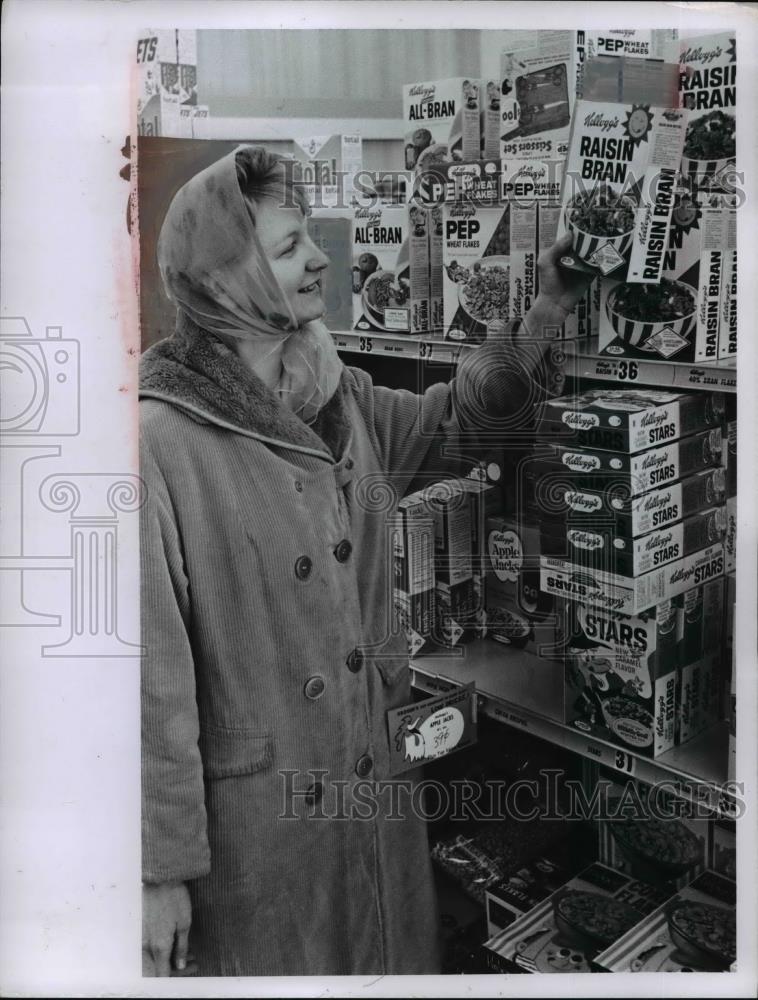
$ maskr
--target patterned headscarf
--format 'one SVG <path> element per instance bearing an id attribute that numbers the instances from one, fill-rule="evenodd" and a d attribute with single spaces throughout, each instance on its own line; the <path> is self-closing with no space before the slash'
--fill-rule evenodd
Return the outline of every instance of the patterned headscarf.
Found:
<path id="1" fill-rule="evenodd" d="M 241 146 L 193 177 L 176 194 L 165 217 L 158 242 L 157 257 L 167 296 L 196 323 L 228 343 L 228 338 L 244 339 L 255 343 L 261 363 L 278 351 L 283 369 L 276 390 L 283 402 L 309 424 L 336 390 L 343 367 L 330 334 L 322 320 L 314 320 L 299 328 L 291 307 L 270 268 L 247 203 L 239 187 L 235 158 L 238 150 L 255 148 Z"/>

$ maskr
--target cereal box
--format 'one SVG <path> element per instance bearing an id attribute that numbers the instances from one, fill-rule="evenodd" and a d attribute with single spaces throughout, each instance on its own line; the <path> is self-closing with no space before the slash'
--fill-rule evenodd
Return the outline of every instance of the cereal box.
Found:
<path id="1" fill-rule="evenodd" d="M 653 59 L 675 62 L 678 54 L 675 44 L 678 34 L 677 29 L 618 29 L 610 28 L 602 30 L 590 30 L 586 32 L 586 50 L 588 59 L 599 56 Z"/>
<path id="2" fill-rule="evenodd" d="M 445 202 L 470 201 L 477 205 L 488 206 L 497 206 L 503 198 L 503 183 L 501 163 L 499 159 L 490 158 L 473 161 L 433 163 L 420 169 L 415 175 L 413 187 L 414 199 L 417 203 L 427 206 L 439 206 Z"/>
<path id="3" fill-rule="evenodd" d="M 597 965 L 610 972 L 710 972 L 728 971 L 736 956 L 736 891 L 735 882 L 712 871 L 706 871 L 695 879 L 596 957 Z"/>
<path id="4" fill-rule="evenodd" d="M 655 605 L 675 597 L 697 585 L 723 575 L 725 564 L 723 544 L 717 543 L 638 577 L 623 576 L 604 571 L 594 570 L 554 557 L 542 556 L 540 562 L 540 588 L 548 594 L 570 598 L 620 613 L 632 615 L 638 614 Z"/>
<path id="5" fill-rule="evenodd" d="M 412 205 L 406 206 L 359 206 L 354 209 L 352 259 L 353 300 L 353 321 L 355 329 L 383 333 L 393 332 L 419 334 L 429 331 L 429 210 Z"/>
<path id="6" fill-rule="evenodd" d="M 630 778 L 620 778 L 615 775 L 606 783 L 607 820 L 598 823 L 598 860 L 631 877 L 665 887 L 672 894 L 707 869 L 711 855 L 711 819 L 697 815 L 689 816 L 679 800 L 664 791 Z"/>
<path id="7" fill-rule="evenodd" d="M 400 501 L 392 530 L 393 554 L 394 604 L 399 626 L 403 629 L 408 640 L 409 655 L 413 656 L 430 646 L 435 629 L 435 605 L 434 522 L 418 493 Z"/>
<path id="8" fill-rule="evenodd" d="M 681 165 L 682 175 L 693 180 L 700 187 L 728 191 L 733 189 L 736 145 L 737 66 L 736 57 L 736 37 L 734 31 L 681 39 L 679 56 L 681 96 L 683 107 L 688 109 L 689 115 Z"/>
<path id="9" fill-rule="evenodd" d="M 725 547 L 726 561 L 726 572 L 732 572 L 736 569 L 737 553 L 737 498 L 735 496 L 727 498 L 725 511 L 726 523 Z"/>
<path id="10" fill-rule="evenodd" d="M 575 108 L 561 201 L 562 207 L 558 235 L 571 234 L 574 248 L 560 260 L 563 265 L 632 282 L 658 282 L 661 275 L 686 124 L 686 111 L 643 105 L 579 101 Z"/>
<path id="11" fill-rule="evenodd" d="M 611 389 L 601 388 L 548 400 L 541 409 L 542 418 L 539 429 L 542 436 L 548 438 L 561 437 L 565 440 L 568 434 L 584 445 L 634 454 L 686 436 L 702 429 L 721 425 L 725 411 L 724 395 L 720 393 L 682 393 L 651 389 Z"/>
<path id="12" fill-rule="evenodd" d="M 725 263 L 726 232 L 728 215 L 723 209 L 705 206 L 682 192 L 676 196 L 660 284 L 643 284 L 603 279 L 599 337 L 599 350 L 601 354 L 639 358 L 660 358 L 688 362 L 714 361 L 718 358 L 722 304 L 722 273 Z"/>
<path id="13" fill-rule="evenodd" d="M 500 155 L 504 161 L 521 162 L 528 160 L 556 161 L 566 156 L 574 93 L 574 67 L 572 45 L 572 32 L 551 32 L 549 40 L 541 37 L 535 47 L 506 50 L 501 53 L 501 97 L 500 101 L 501 131 Z"/>
<path id="14" fill-rule="evenodd" d="M 709 727 L 717 719 L 720 694 L 718 689 L 719 667 L 723 636 L 724 579 L 715 579 L 685 592 L 677 600 L 679 647 L 678 679 L 677 742 L 684 743 Z"/>
<path id="15" fill-rule="evenodd" d="M 497 207 L 478 207 L 470 202 L 459 202 L 443 206 L 443 283 L 445 340 L 480 343 L 486 339 L 488 322 L 507 321 L 510 317 L 509 295 L 510 289 L 510 209 L 508 205 Z"/>
<path id="16" fill-rule="evenodd" d="M 409 170 L 421 170 L 436 162 L 477 160 L 480 156 L 480 100 L 478 79 L 462 77 L 412 84 L 403 86 L 403 117 L 405 133 L 405 167 Z"/>
<path id="17" fill-rule="evenodd" d="M 666 898 L 666 892 L 595 863 L 573 878 L 557 891 L 487 942 L 487 946 L 494 954 L 528 972 L 537 973 L 590 973 L 596 956 L 637 924 Z"/>
<path id="18" fill-rule="evenodd" d="M 429 259 L 430 281 L 430 332 L 435 335 L 442 335 L 444 324 L 443 265 L 444 228 L 442 206 L 435 206 L 430 209 L 431 217 L 429 228 Z"/>
<path id="19" fill-rule="evenodd" d="M 321 135 L 295 138 L 293 142 L 293 159 L 299 166 L 298 174 L 300 183 L 312 206 L 329 208 L 350 206 L 354 202 L 356 193 L 355 181 L 362 168 L 362 140 L 359 134 L 336 134 L 328 136 Z"/>
<path id="20" fill-rule="evenodd" d="M 725 247 L 723 255 L 723 264 L 720 319 L 719 326 L 719 344 L 718 355 L 720 359 L 735 357 L 737 353 L 737 279 L 738 281 L 736 230 L 737 223 L 736 210 L 727 209 L 725 226 L 726 232 Z"/>
<path id="21" fill-rule="evenodd" d="M 583 865 L 573 865 L 571 852 L 557 844 L 556 850 L 549 856 L 540 856 L 515 869 L 510 875 L 486 888 L 485 897 L 488 937 L 493 937 L 555 892 Z"/>
<path id="22" fill-rule="evenodd" d="M 695 434 L 669 444 L 633 455 L 587 446 L 558 444 L 550 447 L 557 463 L 582 476 L 591 476 L 591 481 L 624 490 L 625 495 L 636 497 L 708 468 L 720 466 L 723 442 L 720 430 L 714 429 Z"/>
<path id="23" fill-rule="evenodd" d="M 470 493 L 459 480 L 447 480 L 426 488 L 421 495 L 421 502 L 425 504 L 434 524 L 434 567 L 437 631 L 436 638 L 446 645 L 455 646 L 464 638 L 472 637 L 476 622 L 476 611 L 473 578 L 473 559 L 472 540 L 475 533 L 472 525 Z"/>
<path id="24" fill-rule="evenodd" d="M 579 603 L 573 605 L 572 626 L 565 659 L 565 691 L 566 721 L 573 727 L 650 757 L 656 757 L 675 746 L 677 617 L 675 604 L 670 599 L 636 616 L 622 616 Z"/>
<path id="25" fill-rule="evenodd" d="M 537 293 L 537 264 L 538 250 L 537 227 L 537 205 L 523 206 L 513 203 L 510 208 L 510 315 L 512 319 L 520 319 L 527 315 L 533 304 Z"/>
<path id="26" fill-rule="evenodd" d="M 487 519 L 498 509 L 500 500 L 499 492 L 492 484 L 480 479 L 468 478 L 460 481 L 462 487 L 469 495 L 471 506 L 472 550 L 472 573 L 475 614 L 475 628 L 478 635 L 483 636 L 486 630 L 485 613 L 485 601 L 487 558 Z"/>
<path id="27" fill-rule="evenodd" d="M 312 240 L 329 258 L 331 264 L 322 274 L 322 282 L 326 307 L 325 321 L 330 330 L 350 330 L 353 324 L 352 287 L 352 241 L 351 220 L 347 213 L 343 216 L 326 209 L 312 211 L 308 221 L 308 230 Z"/>
<path id="28" fill-rule="evenodd" d="M 573 564 L 628 577 L 640 576 L 668 563 L 678 560 L 724 538 L 727 525 L 724 506 L 698 512 L 683 520 L 632 539 L 617 536 L 612 530 L 599 524 L 581 526 L 542 521 L 540 538 L 542 554 L 567 560 Z"/>
<path id="29" fill-rule="evenodd" d="M 608 533 L 611 537 L 626 541 L 677 523 L 693 514 L 725 503 L 725 471 L 720 467 L 708 469 L 682 480 L 634 497 L 627 485 L 602 474 L 578 474 L 568 471 L 565 466 L 540 456 L 529 463 L 525 472 L 527 496 L 533 509 L 541 511 L 541 525 L 547 534 L 556 535 L 570 527 L 583 527 Z"/>
<path id="30" fill-rule="evenodd" d="M 481 157 L 500 159 L 500 107 L 501 91 L 500 80 L 495 78 L 489 78 L 481 81 L 480 90 L 480 131 Z"/>
<path id="31" fill-rule="evenodd" d="M 737 859 L 736 848 L 736 833 L 734 820 L 726 819 L 716 819 L 713 824 L 712 853 L 711 869 L 726 878 L 736 881 L 736 863 Z"/>

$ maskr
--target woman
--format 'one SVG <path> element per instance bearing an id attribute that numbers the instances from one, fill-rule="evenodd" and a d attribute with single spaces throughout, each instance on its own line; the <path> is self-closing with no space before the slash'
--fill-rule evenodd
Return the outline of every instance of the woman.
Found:
<path id="1" fill-rule="evenodd" d="M 178 308 L 176 334 L 145 352 L 141 372 L 141 464 L 148 495 L 142 523 L 143 719 L 143 951 L 146 973 L 167 975 L 185 968 L 189 946 L 201 975 L 304 975 L 429 973 L 436 971 L 436 913 L 425 828 L 409 809 L 393 820 L 388 796 L 366 804 L 366 784 L 389 779 L 386 711 L 410 701 L 406 640 L 393 628 L 387 572 L 389 519 L 395 502 L 419 473 L 451 471 L 444 452 L 484 409 L 507 417 L 526 403 L 526 391 L 500 363 L 509 350 L 501 345 L 480 349 L 451 385 L 434 385 L 422 396 L 375 386 L 364 372 L 342 365 L 323 322 L 322 272 L 328 262 L 308 236 L 305 207 L 287 182 L 279 159 L 255 147 L 241 147 L 191 179 L 171 202 L 157 250 L 165 287 Z M 528 320 L 536 324 L 560 324 L 584 288 L 568 285 L 555 268 L 559 245 L 542 262 L 543 291 Z"/>

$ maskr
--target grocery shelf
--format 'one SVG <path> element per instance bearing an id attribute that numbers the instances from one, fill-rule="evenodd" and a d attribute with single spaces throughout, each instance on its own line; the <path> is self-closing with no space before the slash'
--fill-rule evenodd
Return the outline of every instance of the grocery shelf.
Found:
<path id="1" fill-rule="evenodd" d="M 698 365 L 672 361 L 652 361 L 598 356 L 596 337 L 585 340 L 564 342 L 564 347 L 569 357 L 569 374 L 573 377 L 609 381 L 626 384 L 682 389 L 698 389 L 736 393 L 737 387 L 736 360 L 730 359 Z M 338 350 L 376 356 L 391 356 L 406 359 L 457 363 L 462 352 L 475 349 L 477 344 L 458 344 L 438 338 L 425 339 L 401 334 L 383 334 L 355 331 L 339 331 L 332 334 Z"/>
<path id="2" fill-rule="evenodd" d="M 449 341 L 445 341 L 440 337 L 424 339 L 406 334 L 380 334 L 370 331 L 333 331 L 332 335 L 338 350 L 376 356 L 391 356 L 406 359 L 444 362 L 448 364 L 457 362 L 462 351 L 472 350 L 475 345 L 467 344 L 459 344 Z"/>
<path id="3" fill-rule="evenodd" d="M 736 814 L 736 803 L 730 790 L 725 789 L 728 733 L 726 723 L 720 723 L 698 737 L 652 760 L 575 729 L 563 723 L 563 665 L 484 639 L 452 650 L 415 658 L 411 662 L 412 684 L 428 694 L 439 694 L 471 681 L 475 683 L 479 709 L 487 716 L 605 766 L 619 771 L 651 784 L 665 781 L 669 790 L 690 799 L 698 798 L 706 807 L 728 817 Z"/>
<path id="4" fill-rule="evenodd" d="M 673 361 L 655 361 L 599 356 L 596 337 L 583 341 L 566 342 L 574 348 L 573 370 L 569 372 L 573 377 L 588 378 L 627 384 L 682 389 L 701 389 L 737 393 L 736 358 L 706 363 L 699 365 Z"/>

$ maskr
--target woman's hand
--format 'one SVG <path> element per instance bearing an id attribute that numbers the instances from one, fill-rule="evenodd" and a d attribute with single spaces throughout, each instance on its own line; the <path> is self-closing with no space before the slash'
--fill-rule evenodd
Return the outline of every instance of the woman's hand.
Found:
<path id="1" fill-rule="evenodd" d="M 551 337 L 550 332 L 563 325 L 568 315 L 572 313 L 594 277 L 591 273 L 559 267 L 560 257 L 569 251 L 572 245 L 572 238 L 570 234 L 566 234 L 541 254 L 538 260 L 539 292 L 534 304 L 523 321 L 531 336 L 537 340 L 547 339 L 552 340 L 556 339 L 554 331 Z"/>
<path id="2" fill-rule="evenodd" d="M 188 888 L 181 881 L 159 884 L 144 884 L 142 895 L 142 938 L 143 976 L 154 976 L 163 977 L 192 974 L 192 957 L 188 955 L 188 939 L 191 922 L 191 906 Z"/>

